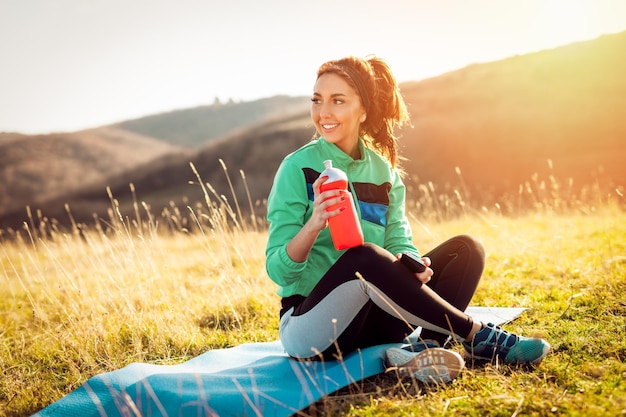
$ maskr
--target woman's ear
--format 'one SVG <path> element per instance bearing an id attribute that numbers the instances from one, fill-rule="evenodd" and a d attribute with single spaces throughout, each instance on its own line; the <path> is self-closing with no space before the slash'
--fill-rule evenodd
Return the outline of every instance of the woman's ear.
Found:
<path id="1" fill-rule="evenodd" d="M 364 112 L 363 112 L 359 119 L 360 124 L 361 123 L 364 123 L 367 118 L 367 114 Z"/>

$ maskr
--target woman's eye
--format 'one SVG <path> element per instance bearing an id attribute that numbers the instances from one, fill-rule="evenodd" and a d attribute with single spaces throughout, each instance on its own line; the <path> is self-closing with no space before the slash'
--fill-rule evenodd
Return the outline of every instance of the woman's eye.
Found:
<path id="1" fill-rule="evenodd" d="M 321 103 L 321 100 L 319 98 L 313 97 L 312 99 L 311 97 L 311 102 L 315 104 L 317 104 Z"/>
<path id="2" fill-rule="evenodd" d="M 344 101 L 340 99 L 334 99 L 334 104 L 343 104 Z"/>

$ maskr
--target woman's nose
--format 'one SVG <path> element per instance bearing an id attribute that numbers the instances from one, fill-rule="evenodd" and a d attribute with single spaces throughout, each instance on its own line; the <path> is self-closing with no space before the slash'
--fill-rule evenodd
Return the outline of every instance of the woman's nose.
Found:
<path id="1" fill-rule="evenodd" d="M 326 116 L 330 116 L 332 113 L 329 105 L 325 104 L 322 104 L 320 108 L 320 116 L 322 117 Z"/>

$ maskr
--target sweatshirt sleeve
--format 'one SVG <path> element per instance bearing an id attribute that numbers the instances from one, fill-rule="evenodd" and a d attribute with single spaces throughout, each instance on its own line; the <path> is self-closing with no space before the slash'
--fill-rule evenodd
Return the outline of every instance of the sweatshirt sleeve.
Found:
<path id="1" fill-rule="evenodd" d="M 302 170 L 289 159 L 285 159 L 281 164 L 275 176 L 273 185 L 269 195 L 267 204 L 268 208 L 267 219 L 269 223 L 268 238 L 266 249 L 266 270 L 271 280 L 280 286 L 286 286 L 296 281 L 306 266 L 306 262 L 299 263 L 292 260 L 288 255 L 286 249 L 287 244 L 298 232 L 304 225 L 305 217 L 309 204 L 307 187 Z"/>
<path id="2" fill-rule="evenodd" d="M 394 255 L 396 255 L 404 251 L 408 251 L 420 256 L 418 249 L 414 246 L 411 227 L 407 218 L 405 209 L 406 195 L 406 188 L 398 173 L 394 170 L 392 185 L 389 194 L 389 207 L 386 231 L 385 234 L 385 248 Z"/>

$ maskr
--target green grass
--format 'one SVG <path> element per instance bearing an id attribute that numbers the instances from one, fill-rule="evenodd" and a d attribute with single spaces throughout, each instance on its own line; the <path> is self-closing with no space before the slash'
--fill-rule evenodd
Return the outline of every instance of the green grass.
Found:
<path id="1" fill-rule="evenodd" d="M 183 362 L 211 349 L 277 339 L 279 300 L 264 268 L 265 230 L 228 228 L 218 221 L 192 233 L 181 231 L 164 234 L 154 220 L 142 221 L 138 213 L 136 221 L 117 222 L 109 233 L 95 227 L 73 233 L 51 232 L 47 239 L 37 239 L 34 232 L 0 240 L 0 339 L 0 416 L 29 416 L 77 388 L 91 376 L 137 362 L 171 364 Z M 466 232 L 482 240 L 487 250 L 487 266 L 473 305 L 529 307 L 529 311 L 506 327 L 514 332 L 545 337 L 554 347 L 551 353 L 538 367 L 471 364 L 458 380 L 445 387 L 427 388 L 391 373 L 367 379 L 327 397 L 302 412 L 306 415 L 457 415 L 468 416 L 589 415 L 626 416 L 626 213 L 608 204 L 603 207 L 557 214 L 545 209 L 514 218 L 483 210 L 426 225 L 414 219 L 414 236 L 422 252 L 453 235 Z"/>

